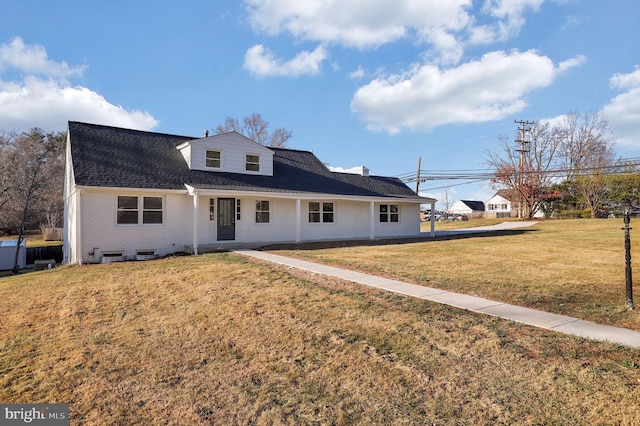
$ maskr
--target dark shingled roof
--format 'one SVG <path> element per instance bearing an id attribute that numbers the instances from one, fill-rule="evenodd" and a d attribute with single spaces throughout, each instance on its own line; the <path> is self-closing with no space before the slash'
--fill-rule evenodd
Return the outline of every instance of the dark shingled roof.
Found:
<path id="1" fill-rule="evenodd" d="M 270 148 L 274 153 L 274 165 L 273 176 L 261 176 L 232 173 L 190 170 L 182 155 L 176 147 L 183 143 L 197 138 L 156 133 L 69 121 L 69 132 L 71 144 L 71 153 L 76 184 L 82 186 L 134 188 L 149 189 L 185 189 L 185 184 L 204 189 L 215 189 L 291 193 L 316 193 L 355 196 L 387 197 L 428 200 L 419 196 L 400 180 L 396 178 L 330 172 L 312 152 L 279 148 Z"/>
<path id="2" fill-rule="evenodd" d="M 472 211 L 485 211 L 485 206 L 484 202 L 480 201 L 462 200 L 461 201 L 461 202 L 468 206 Z"/>

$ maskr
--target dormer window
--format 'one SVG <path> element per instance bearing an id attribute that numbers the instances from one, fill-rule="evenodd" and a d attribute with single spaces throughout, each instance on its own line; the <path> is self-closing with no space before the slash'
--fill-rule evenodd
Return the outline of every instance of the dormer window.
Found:
<path id="1" fill-rule="evenodd" d="M 246 155 L 246 166 L 245 170 L 247 171 L 258 172 L 260 171 L 259 156 L 257 155 Z"/>
<path id="2" fill-rule="evenodd" d="M 208 150 L 206 152 L 206 162 L 205 160 L 206 167 L 216 168 L 220 168 L 221 166 L 221 155 L 220 151 Z"/>
<path id="3" fill-rule="evenodd" d="M 215 173 L 237 173 L 249 175 L 256 175 L 273 176 L 273 163 L 274 151 L 251 140 L 235 132 L 228 133 L 211 136 L 207 138 L 187 141 L 176 146 L 184 159 L 190 170 L 197 170 Z"/>

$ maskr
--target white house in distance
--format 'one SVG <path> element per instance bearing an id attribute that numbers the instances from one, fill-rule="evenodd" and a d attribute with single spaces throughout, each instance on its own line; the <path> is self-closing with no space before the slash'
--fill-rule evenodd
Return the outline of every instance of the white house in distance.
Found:
<path id="1" fill-rule="evenodd" d="M 130 259 L 160 256 L 183 251 L 198 253 L 213 249 L 245 245 L 257 246 L 266 244 L 328 240 L 349 240 L 420 236 L 420 204 L 429 203 L 434 211 L 436 200 L 419 196 L 397 178 L 332 172 L 310 151 L 265 147 L 235 132 L 198 138 L 163 134 L 69 121 L 67 144 L 64 191 L 64 262 L 91 263 L 114 259 Z"/>
<path id="2" fill-rule="evenodd" d="M 482 201 L 462 200 L 458 200 L 451 206 L 447 213 L 452 214 L 456 214 L 466 216 L 469 218 L 483 217 L 485 210 L 485 205 Z"/>
<path id="3" fill-rule="evenodd" d="M 501 218 L 516 217 L 518 216 L 517 195 L 514 190 L 501 189 L 492 198 L 487 201 L 486 205 L 487 213 L 487 217 L 494 218 Z"/>
<path id="4" fill-rule="evenodd" d="M 486 218 L 498 218 L 519 217 L 519 196 L 517 191 L 510 189 L 500 189 L 486 204 Z M 544 214 L 541 210 L 534 214 L 534 218 L 544 218 Z"/>

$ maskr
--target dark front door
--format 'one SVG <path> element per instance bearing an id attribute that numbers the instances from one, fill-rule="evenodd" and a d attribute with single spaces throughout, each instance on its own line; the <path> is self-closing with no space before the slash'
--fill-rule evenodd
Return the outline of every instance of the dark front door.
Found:
<path id="1" fill-rule="evenodd" d="M 217 238 L 219 241 L 226 240 L 235 240 L 235 199 L 231 198 L 218 198 L 218 205 Z"/>

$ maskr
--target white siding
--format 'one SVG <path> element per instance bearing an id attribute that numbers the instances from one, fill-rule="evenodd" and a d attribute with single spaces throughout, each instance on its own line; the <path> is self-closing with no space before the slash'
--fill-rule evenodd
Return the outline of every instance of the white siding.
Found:
<path id="1" fill-rule="evenodd" d="M 156 254 L 160 256 L 183 251 L 185 246 L 192 244 L 192 219 L 188 212 L 192 212 L 192 198 L 182 194 L 169 194 L 163 195 L 157 192 L 133 191 L 123 191 L 113 192 L 83 189 L 82 196 L 82 255 L 83 263 L 99 262 L 103 253 L 108 252 L 121 252 L 128 258 L 134 258 L 138 250 L 155 250 Z M 163 196 L 163 223 L 156 225 L 116 225 L 117 195 L 156 196 Z M 94 252 L 93 257 L 88 252 Z"/>
<path id="2" fill-rule="evenodd" d="M 510 201 L 499 195 L 494 195 L 490 200 L 485 203 L 487 211 L 506 212 L 510 212 L 512 208 Z M 495 208 L 490 208 L 493 206 Z"/>
<path id="3" fill-rule="evenodd" d="M 374 212 L 375 216 L 375 237 L 397 237 L 420 236 L 420 204 L 399 203 L 400 216 L 400 219 L 398 223 L 380 222 L 379 215 L 379 207 L 380 203 L 376 203 Z M 383 204 L 399 204 L 397 203 L 391 202 L 389 203 L 382 203 Z"/>
<path id="4" fill-rule="evenodd" d="M 69 135 L 67 135 L 67 143 L 65 157 L 65 165 L 63 191 L 64 218 L 63 231 L 64 236 L 63 247 L 63 263 L 73 262 L 75 263 L 80 261 L 76 254 L 78 241 L 76 232 L 77 230 L 77 223 L 76 221 L 77 213 L 75 181 L 71 155 Z"/>
<path id="5" fill-rule="evenodd" d="M 127 259 L 134 259 L 138 250 L 153 250 L 160 256 L 182 251 L 193 244 L 193 196 L 177 192 L 165 194 L 159 191 L 130 190 L 113 190 L 82 188 L 80 192 L 69 198 L 66 210 L 68 231 L 66 235 L 69 253 L 68 261 L 87 263 L 100 262 L 104 253 L 122 252 Z M 217 223 L 218 195 L 200 195 L 198 217 L 198 246 L 214 245 L 223 247 L 230 244 L 296 242 L 296 200 L 255 196 L 236 197 L 224 194 L 223 198 L 233 198 L 241 203 L 241 218 L 235 222 L 236 232 L 234 241 L 217 241 L 216 229 Z M 334 203 L 334 223 L 309 223 L 309 202 L 315 200 L 301 199 L 300 220 L 300 241 L 349 240 L 370 238 L 371 206 L 370 201 L 329 200 L 316 200 Z M 117 199 L 118 195 L 163 197 L 163 223 L 156 225 L 117 225 Z M 399 204 L 400 222 L 379 222 L 379 202 L 374 205 L 374 238 L 420 236 L 419 204 L 390 202 L 385 204 Z M 255 223 L 256 200 L 267 200 L 270 204 L 270 223 Z M 209 198 L 216 199 L 214 221 L 209 218 Z"/>
<path id="6" fill-rule="evenodd" d="M 217 197 L 201 196 L 199 216 L 199 245 L 206 245 L 210 244 L 222 246 L 237 243 L 265 243 L 294 242 L 296 238 L 296 200 L 272 198 L 268 196 L 240 198 L 241 208 L 241 218 L 235 222 L 235 241 L 217 241 Z M 334 203 L 334 223 L 309 223 L 309 202 L 315 200 L 301 199 L 300 236 L 301 241 L 345 240 L 370 239 L 370 201 L 329 200 L 317 200 Z M 374 216 L 374 237 L 407 237 L 420 235 L 419 204 L 391 202 L 387 204 L 399 204 L 400 221 L 396 223 L 379 222 L 379 203 L 375 203 Z M 270 201 L 270 223 L 255 223 L 256 200 Z M 213 222 L 209 218 L 209 198 L 216 198 L 216 216 Z"/>
<path id="7" fill-rule="evenodd" d="M 227 172 L 249 174 L 266 175 L 273 176 L 273 151 L 236 133 L 226 133 L 228 134 L 217 135 L 188 142 L 180 146 L 180 150 L 187 163 L 191 169 L 218 172 Z M 221 157 L 221 168 L 216 168 L 206 167 L 206 150 L 220 151 Z M 246 171 L 246 155 L 258 155 L 260 161 L 259 168 L 259 172 Z"/>
<path id="8" fill-rule="evenodd" d="M 448 212 L 449 213 L 465 215 L 469 215 L 473 212 L 471 208 L 461 201 L 456 201 L 451 207 Z"/>

